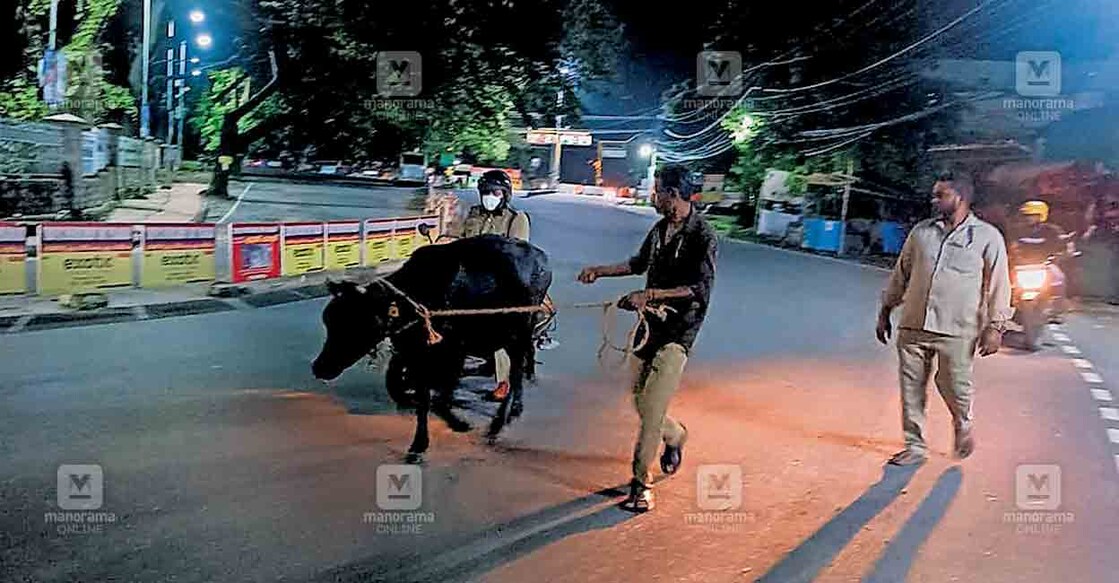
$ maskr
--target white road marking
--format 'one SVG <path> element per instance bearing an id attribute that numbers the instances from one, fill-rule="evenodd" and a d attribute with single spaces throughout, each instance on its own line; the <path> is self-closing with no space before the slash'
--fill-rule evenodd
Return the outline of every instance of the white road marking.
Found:
<path id="1" fill-rule="evenodd" d="M 1065 345 L 1061 345 L 1061 349 L 1065 354 L 1074 355 L 1081 355 L 1081 352 L 1076 346 L 1064 344 Z"/>
<path id="2" fill-rule="evenodd" d="M 1051 323 L 1047 325 L 1047 326 L 1049 330 L 1055 332 L 1060 331 L 1062 330 L 1060 324 Z"/>
<path id="3" fill-rule="evenodd" d="M 225 223 L 237 209 L 241 203 L 245 195 L 251 190 L 253 183 L 249 183 L 238 197 L 234 204 L 217 223 L 220 224 Z"/>
<path id="4" fill-rule="evenodd" d="M 1081 371 L 1080 374 L 1084 381 L 1090 384 L 1103 384 L 1103 380 L 1101 376 L 1095 372 Z"/>
<path id="5" fill-rule="evenodd" d="M 1065 334 L 1061 332 L 1052 332 L 1052 338 L 1058 342 L 1063 343 L 1067 343 L 1071 342 L 1070 337 Z"/>
<path id="6" fill-rule="evenodd" d="M 1084 370 L 1090 370 L 1094 368 L 1091 362 L 1087 360 L 1083 359 L 1073 359 L 1072 362 L 1076 368 Z"/>
<path id="7" fill-rule="evenodd" d="M 1119 421 L 1119 409 L 1108 407 L 1102 407 L 1098 410 L 1100 411 L 1101 418 L 1112 421 Z"/>
<path id="8" fill-rule="evenodd" d="M 1111 393 L 1106 389 L 1091 389 L 1091 393 L 1096 400 L 1109 402 L 1113 400 Z"/>
<path id="9" fill-rule="evenodd" d="M 1107 431 L 1109 439 L 1112 443 L 1119 443 L 1119 429 L 1108 428 Z"/>

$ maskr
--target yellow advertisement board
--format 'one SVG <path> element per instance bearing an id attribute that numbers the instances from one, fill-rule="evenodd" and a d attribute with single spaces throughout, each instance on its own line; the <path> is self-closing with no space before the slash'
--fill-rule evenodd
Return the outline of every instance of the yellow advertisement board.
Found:
<path id="1" fill-rule="evenodd" d="M 327 223 L 326 269 L 331 270 L 343 270 L 361 266 L 362 262 L 361 253 L 361 223 L 357 222 L 347 223 Z"/>
<path id="2" fill-rule="evenodd" d="M 394 258 L 403 260 L 409 258 L 418 244 L 417 219 L 402 219 L 396 221 L 395 232 L 393 238 L 395 245 L 395 253 Z"/>
<path id="3" fill-rule="evenodd" d="M 325 264 L 324 224 L 320 223 L 308 223 L 304 224 L 284 224 L 282 241 L 283 251 L 283 274 L 288 276 L 305 274 L 324 270 Z"/>
<path id="4" fill-rule="evenodd" d="M 38 289 L 41 294 L 56 294 L 94 291 L 111 287 L 130 286 L 132 282 L 132 225 L 123 225 L 88 223 L 58 223 L 39 225 L 40 251 L 38 278 Z"/>
<path id="5" fill-rule="evenodd" d="M 367 220 L 364 224 L 365 253 L 363 262 L 367 266 L 374 266 L 394 259 L 396 254 L 394 240 L 394 220 Z"/>
<path id="6" fill-rule="evenodd" d="M 147 288 L 157 288 L 192 283 L 213 281 L 215 277 L 215 225 L 146 225 L 141 268 L 141 286 Z"/>
<path id="7" fill-rule="evenodd" d="M 26 289 L 26 273 L 25 269 L 26 247 L 26 227 L 19 225 L 0 223 L 0 294 L 24 293 Z"/>

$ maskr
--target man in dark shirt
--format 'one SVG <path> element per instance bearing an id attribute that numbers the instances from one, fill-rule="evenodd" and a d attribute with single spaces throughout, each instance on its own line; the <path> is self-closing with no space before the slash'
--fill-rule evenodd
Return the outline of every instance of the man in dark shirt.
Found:
<path id="1" fill-rule="evenodd" d="M 620 300 L 619 307 L 641 312 L 654 305 L 669 307 L 663 320 L 652 314 L 647 317 L 648 341 L 636 354 L 633 388 L 634 399 L 641 423 L 632 465 L 633 475 L 628 498 L 623 503 L 623 508 L 641 513 L 653 507 L 651 465 L 663 440 L 665 448 L 660 458 L 661 469 L 667 474 L 674 474 L 680 467 L 687 430 L 682 424 L 667 415 L 668 404 L 678 387 L 689 352 L 706 315 L 714 279 L 718 237 L 691 203 L 691 197 L 698 190 L 688 171 L 682 167 L 670 166 L 659 171 L 653 198 L 657 210 L 663 217 L 648 234 L 637 255 L 627 262 L 615 265 L 587 267 L 578 275 L 580 281 L 589 285 L 599 278 L 647 274 L 646 288 L 632 292 Z"/>

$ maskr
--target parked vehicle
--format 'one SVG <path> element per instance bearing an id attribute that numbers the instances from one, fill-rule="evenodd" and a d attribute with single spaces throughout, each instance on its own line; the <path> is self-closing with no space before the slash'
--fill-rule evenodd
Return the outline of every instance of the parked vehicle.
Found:
<path id="1" fill-rule="evenodd" d="M 417 152 L 409 152 L 401 154 L 399 168 L 395 181 L 399 183 L 414 183 L 422 184 L 426 183 L 427 177 L 427 158 L 423 153 Z"/>

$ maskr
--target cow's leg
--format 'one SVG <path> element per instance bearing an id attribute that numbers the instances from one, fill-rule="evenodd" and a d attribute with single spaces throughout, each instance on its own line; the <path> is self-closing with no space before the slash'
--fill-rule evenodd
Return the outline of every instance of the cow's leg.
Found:
<path id="1" fill-rule="evenodd" d="M 453 407 L 454 392 L 458 385 L 465 358 L 464 354 L 442 355 L 436 362 L 445 362 L 431 372 L 434 383 L 435 400 L 431 411 L 445 421 L 453 432 L 467 432 L 471 430 L 470 424 L 454 412 Z"/>
<path id="2" fill-rule="evenodd" d="M 406 458 L 406 463 L 417 464 L 423 462 L 424 455 L 429 446 L 429 440 L 428 415 L 431 408 L 431 394 L 429 382 L 430 376 L 420 372 L 420 368 L 413 368 L 416 372 L 414 378 L 416 383 L 416 428 L 415 435 Z"/>

